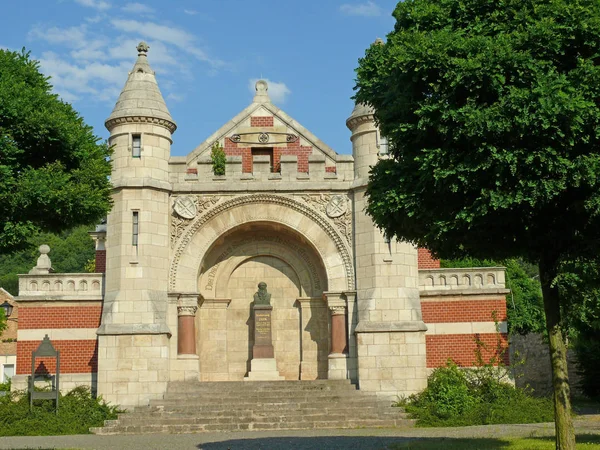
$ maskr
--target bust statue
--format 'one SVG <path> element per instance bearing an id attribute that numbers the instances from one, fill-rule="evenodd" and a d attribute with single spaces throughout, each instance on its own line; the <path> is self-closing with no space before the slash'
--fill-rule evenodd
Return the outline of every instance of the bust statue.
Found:
<path id="1" fill-rule="evenodd" d="M 270 306 L 271 294 L 267 292 L 267 284 L 264 282 L 260 282 L 258 285 L 258 291 L 254 295 L 254 306 Z"/>

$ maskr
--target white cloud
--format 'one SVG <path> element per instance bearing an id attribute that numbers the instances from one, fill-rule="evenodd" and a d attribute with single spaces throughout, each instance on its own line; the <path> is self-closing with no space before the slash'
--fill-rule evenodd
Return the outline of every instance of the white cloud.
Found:
<path id="1" fill-rule="evenodd" d="M 34 39 L 41 39 L 53 44 L 63 44 L 72 48 L 79 48 L 85 45 L 86 37 L 86 28 L 84 24 L 76 27 L 62 28 L 54 27 L 48 28 L 38 25 L 29 32 L 28 37 Z"/>
<path id="2" fill-rule="evenodd" d="M 82 95 L 91 96 L 96 100 L 114 102 L 118 95 L 126 79 L 129 64 L 123 62 L 115 65 L 102 63 L 89 63 L 79 64 L 75 62 L 70 62 L 53 52 L 44 52 L 39 60 L 43 73 L 52 77 L 50 81 L 57 93 L 65 100 L 71 102 L 77 101 Z"/>
<path id="3" fill-rule="evenodd" d="M 185 98 L 185 96 L 173 93 L 169 93 L 166 98 L 168 100 L 170 100 L 174 102 L 179 102 L 184 100 Z"/>
<path id="4" fill-rule="evenodd" d="M 184 13 L 188 15 L 197 15 L 198 13 L 199 12 L 195 10 L 185 9 L 184 8 Z"/>
<path id="5" fill-rule="evenodd" d="M 268 88 L 268 92 L 269 96 L 273 103 L 283 104 L 291 93 L 291 90 L 287 87 L 285 83 L 281 82 L 275 82 L 268 79 L 262 79 L 267 82 Z M 260 79 L 256 78 L 249 79 L 248 87 L 251 93 L 254 94 L 256 93 L 255 84 Z"/>
<path id="6" fill-rule="evenodd" d="M 370 0 L 364 3 L 354 4 L 344 4 L 340 6 L 340 11 L 347 15 L 357 16 L 372 17 L 380 16 L 383 13 L 380 7 L 372 1 Z"/>
<path id="7" fill-rule="evenodd" d="M 100 11 L 103 11 L 111 8 L 111 4 L 105 1 L 101 0 L 75 0 L 75 2 L 83 6 L 92 8 L 96 9 Z"/>
<path id="8" fill-rule="evenodd" d="M 137 14 L 142 15 L 151 15 L 156 11 L 152 7 L 136 2 L 132 3 L 129 3 L 122 7 L 121 10 L 127 13 Z"/>
<path id="9" fill-rule="evenodd" d="M 185 53 L 193 55 L 199 60 L 209 63 L 213 69 L 222 67 L 226 64 L 221 60 L 209 57 L 206 52 L 199 47 L 193 34 L 179 28 L 162 25 L 152 22 L 141 22 L 134 20 L 113 19 L 111 22 L 114 27 L 121 31 L 128 33 L 134 33 L 144 37 L 171 44 L 184 51 Z"/>

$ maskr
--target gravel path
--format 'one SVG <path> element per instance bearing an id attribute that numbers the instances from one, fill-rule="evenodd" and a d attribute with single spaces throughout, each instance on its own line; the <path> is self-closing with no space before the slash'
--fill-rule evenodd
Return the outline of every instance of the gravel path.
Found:
<path id="1" fill-rule="evenodd" d="M 462 438 L 493 438 L 544 436 L 551 436 L 554 432 L 554 424 L 541 424 L 511 425 L 498 425 L 452 428 L 371 429 L 290 431 L 268 431 L 225 433 L 179 434 L 98 436 L 92 435 L 22 437 L 0 437 L 0 449 L 39 449 L 58 448 L 110 450 L 117 449 L 136 450 L 171 449 L 233 450 L 242 449 L 285 450 L 293 449 L 297 450 L 386 449 L 390 444 L 415 439 L 431 437 Z M 600 416 L 587 416 L 576 420 L 577 433 L 587 433 L 600 434 Z"/>

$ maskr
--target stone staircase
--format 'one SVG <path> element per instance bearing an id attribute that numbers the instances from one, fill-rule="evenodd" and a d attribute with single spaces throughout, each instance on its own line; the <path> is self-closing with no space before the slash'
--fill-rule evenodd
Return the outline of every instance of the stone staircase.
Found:
<path id="1" fill-rule="evenodd" d="M 150 405 L 136 408 L 131 412 L 120 414 L 117 420 L 105 421 L 105 427 L 91 428 L 94 434 L 187 433 L 216 431 L 307 429 L 371 427 L 411 427 L 413 423 L 401 408 L 391 407 L 390 401 L 378 400 L 375 394 L 357 390 L 348 380 L 318 380 L 313 381 L 195 382 L 170 382 L 163 399 L 150 401 Z"/>

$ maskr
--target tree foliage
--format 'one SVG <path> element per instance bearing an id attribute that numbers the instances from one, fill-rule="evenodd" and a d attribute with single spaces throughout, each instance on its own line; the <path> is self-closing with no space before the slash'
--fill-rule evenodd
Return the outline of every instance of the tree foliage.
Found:
<path id="1" fill-rule="evenodd" d="M 485 259 L 519 258 L 538 264 L 552 361 L 558 448 L 573 449 L 575 444 L 571 418 L 565 344 L 562 329 L 561 306 L 566 302 L 556 282 L 562 263 L 600 252 L 600 45 L 600 3 L 593 0 L 408 0 L 399 3 L 395 10 L 396 25 L 385 44 L 371 46 L 359 64 L 356 100 L 374 106 L 376 121 L 391 143 L 389 159 L 381 160 L 372 170 L 368 190 L 368 212 L 385 232 L 424 247 L 443 258 L 470 257 Z"/>
<path id="2" fill-rule="evenodd" d="M 77 225 L 93 223 L 106 214 L 110 207 L 110 186 L 108 178 L 110 174 L 109 148 L 94 135 L 92 129 L 71 106 L 52 94 L 49 79 L 39 72 L 39 62 L 29 59 L 29 53 L 0 50 L 0 252 L 21 248 L 29 236 L 40 231 L 59 232 Z"/>
<path id="3" fill-rule="evenodd" d="M 87 233 L 95 227 L 83 225 L 60 233 L 39 233 L 26 240 L 24 249 L 8 254 L 0 254 L 0 286 L 15 296 L 18 294 L 18 274 L 26 274 L 36 263 L 39 253 L 39 246 L 43 244 L 49 245 L 51 250 L 49 254 L 53 269 L 59 273 L 81 273 L 86 272 L 86 264 L 94 258 L 95 252 L 93 241 Z"/>

